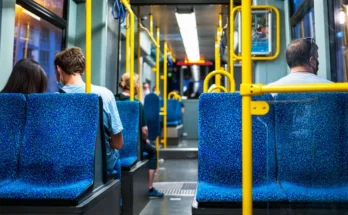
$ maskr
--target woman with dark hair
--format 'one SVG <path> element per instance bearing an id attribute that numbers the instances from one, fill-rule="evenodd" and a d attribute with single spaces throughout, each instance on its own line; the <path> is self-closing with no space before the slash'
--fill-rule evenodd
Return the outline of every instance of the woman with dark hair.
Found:
<path id="1" fill-rule="evenodd" d="M 1 92 L 4 93 L 21 93 L 25 94 L 36 93 L 42 93 L 46 91 L 47 85 L 47 78 L 45 73 L 40 64 L 35 61 L 31 59 L 22 59 L 16 63 L 8 80 L 5 86 Z"/>

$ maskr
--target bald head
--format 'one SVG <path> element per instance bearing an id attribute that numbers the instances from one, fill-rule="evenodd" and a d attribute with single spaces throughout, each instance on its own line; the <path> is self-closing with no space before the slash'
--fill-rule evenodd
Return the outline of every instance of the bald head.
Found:
<path id="1" fill-rule="evenodd" d="M 290 68 L 301 66 L 310 66 L 310 61 L 311 57 L 318 58 L 318 47 L 312 40 L 308 39 L 296 39 L 291 42 L 286 50 L 286 61 Z"/>

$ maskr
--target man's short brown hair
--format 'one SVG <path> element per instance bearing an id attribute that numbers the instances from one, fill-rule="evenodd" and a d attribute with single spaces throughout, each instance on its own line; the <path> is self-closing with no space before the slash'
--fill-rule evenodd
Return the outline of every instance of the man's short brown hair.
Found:
<path id="1" fill-rule="evenodd" d="M 82 48 L 76 47 L 72 47 L 64 50 L 56 54 L 54 62 L 55 67 L 59 66 L 62 70 L 64 72 L 70 75 L 72 75 L 75 73 L 80 73 L 82 74 L 85 70 L 85 58 L 81 49 Z"/>

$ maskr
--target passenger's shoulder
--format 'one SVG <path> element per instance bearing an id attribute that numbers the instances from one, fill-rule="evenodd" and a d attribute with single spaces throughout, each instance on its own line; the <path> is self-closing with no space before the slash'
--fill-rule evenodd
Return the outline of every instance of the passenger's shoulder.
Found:
<path id="1" fill-rule="evenodd" d="M 92 93 L 94 93 L 102 97 L 104 103 L 105 102 L 111 101 L 115 100 L 113 93 L 108 89 L 105 87 L 93 85 L 92 88 Z"/>

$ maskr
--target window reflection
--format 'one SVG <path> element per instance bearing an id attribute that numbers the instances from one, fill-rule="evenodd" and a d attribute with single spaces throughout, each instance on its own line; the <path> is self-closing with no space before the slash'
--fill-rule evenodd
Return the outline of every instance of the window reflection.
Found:
<path id="1" fill-rule="evenodd" d="M 57 15 L 61 17 L 63 17 L 64 0 L 33 0 L 37 3 L 51 11 Z"/>
<path id="2" fill-rule="evenodd" d="M 57 87 L 55 73 L 54 65 L 53 63 L 55 54 L 61 50 L 62 40 L 62 30 L 54 26 L 46 21 L 26 10 L 20 6 L 16 5 L 15 29 L 14 42 L 14 63 L 23 58 L 31 58 L 34 60 L 39 62 L 46 73 L 48 78 L 48 92 L 53 92 L 57 91 Z"/>

